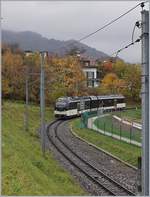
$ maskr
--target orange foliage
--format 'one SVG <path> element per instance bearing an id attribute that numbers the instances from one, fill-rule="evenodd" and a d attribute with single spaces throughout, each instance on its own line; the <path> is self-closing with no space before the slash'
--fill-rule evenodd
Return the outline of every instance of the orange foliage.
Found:
<path id="1" fill-rule="evenodd" d="M 79 60 L 74 57 L 70 56 L 69 57 L 61 58 L 52 58 L 50 64 L 52 69 L 55 76 L 55 82 L 59 83 L 62 83 L 67 90 L 66 94 L 70 96 L 77 95 L 81 94 L 80 93 L 78 88 L 79 86 L 85 79 L 84 72 L 83 74 L 82 70 L 80 66 L 80 63 L 77 61 Z M 57 85 L 56 83 L 54 84 Z"/>
<path id="2" fill-rule="evenodd" d="M 104 62 L 103 65 L 104 69 L 108 72 L 111 72 L 112 70 L 112 66 L 113 66 L 112 62 Z"/>
<path id="3" fill-rule="evenodd" d="M 125 86 L 125 81 L 123 79 L 119 79 L 117 75 L 113 73 L 110 73 L 106 75 L 102 81 L 102 85 L 101 83 L 102 88 L 106 90 L 110 93 L 112 94 L 116 94 L 121 93 Z"/>

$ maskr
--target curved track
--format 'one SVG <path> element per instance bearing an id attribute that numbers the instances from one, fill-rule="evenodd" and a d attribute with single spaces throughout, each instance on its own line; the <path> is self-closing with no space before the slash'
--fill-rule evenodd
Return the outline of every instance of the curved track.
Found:
<path id="1" fill-rule="evenodd" d="M 70 163 L 70 164 L 74 166 L 81 172 L 89 179 L 94 183 L 104 190 L 106 193 L 106 195 L 121 196 L 135 196 L 135 194 L 131 191 L 126 188 L 119 183 L 114 180 L 110 177 L 105 174 L 99 169 L 98 169 L 89 162 L 88 162 L 71 149 L 59 136 L 58 130 L 61 128 L 61 124 L 65 121 L 59 120 L 57 120 L 48 125 L 47 130 L 47 134 L 48 138 L 52 145 L 56 148 L 58 152 L 66 158 Z"/>

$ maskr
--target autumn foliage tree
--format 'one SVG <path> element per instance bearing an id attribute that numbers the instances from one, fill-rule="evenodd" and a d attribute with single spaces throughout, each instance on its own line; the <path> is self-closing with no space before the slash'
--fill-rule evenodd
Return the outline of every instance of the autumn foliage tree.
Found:
<path id="1" fill-rule="evenodd" d="M 121 93 L 123 88 L 124 88 L 125 81 L 121 79 L 119 79 L 117 75 L 114 73 L 110 73 L 106 75 L 103 79 L 101 85 L 101 91 L 103 91 L 103 93 L 116 94 L 117 94 Z"/>
<path id="2" fill-rule="evenodd" d="M 45 95 L 46 103 L 54 103 L 57 98 L 63 96 L 75 96 L 86 95 L 117 94 L 122 94 L 130 100 L 132 100 L 136 102 L 140 102 L 141 80 L 141 69 L 140 65 L 132 64 L 128 64 L 121 60 L 117 60 L 116 62 L 106 62 L 103 64 L 102 62 L 97 64 L 100 74 L 100 80 L 99 87 L 95 88 L 86 88 L 86 79 L 81 67 L 79 59 L 74 55 L 69 55 L 64 57 L 52 56 L 48 56 L 45 60 L 44 64 L 45 76 Z M 30 101 L 39 103 L 40 95 L 40 56 L 38 52 L 35 52 L 34 54 L 27 56 L 19 49 L 18 50 L 17 45 L 11 46 L 5 44 L 2 47 L 2 94 L 3 98 L 25 100 L 25 80 L 27 75 L 29 79 L 29 91 Z"/>
<path id="3" fill-rule="evenodd" d="M 27 74 L 29 81 L 29 91 L 30 101 L 39 102 L 40 94 L 40 56 L 38 52 L 35 53 L 26 57 L 24 53 L 18 53 L 18 49 L 17 52 L 14 52 L 8 47 L 3 48 L 2 61 L 2 92 L 3 98 L 12 98 L 21 100 L 25 98 L 25 81 Z M 77 58 L 70 56 L 62 58 L 58 57 L 47 57 L 44 62 L 45 78 L 45 89 L 46 103 L 51 103 L 55 102 L 56 98 L 63 96 L 68 96 L 81 95 L 83 87 L 84 89 L 84 84 L 85 78 Z"/>
<path id="4" fill-rule="evenodd" d="M 77 58 L 70 56 L 62 58 L 52 58 L 49 62 L 49 69 L 53 74 L 53 80 L 52 87 L 58 92 L 56 93 L 60 95 L 60 93 L 61 91 L 64 95 L 69 96 L 81 95 L 82 93 L 82 88 L 84 88 L 84 85 L 85 77 L 80 66 L 80 64 Z"/>
<path id="5" fill-rule="evenodd" d="M 8 48 L 4 54 L 3 53 L 2 60 L 2 95 L 8 98 L 12 97 L 23 99 L 24 95 L 23 89 L 24 83 L 24 70 L 22 56 L 18 54 L 12 54 L 11 50 L 9 49 Z"/>
<path id="6" fill-rule="evenodd" d="M 140 101 L 141 84 L 141 66 L 140 66 L 136 64 L 132 65 L 128 65 L 126 71 L 124 75 L 125 85 L 126 83 L 126 88 L 124 92 L 124 93 L 126 96 L 128 98 L 133 101 L 138 102 Z"/>
<path id="7" fill-rule="evenodd" d="M 97 62 L 98 71 L 99 71 L 101 79 L 105 77 L 105 75 L 112 72 L 112 67 L 113 65 L 111 61 L 107 60 L 108 61 Z"/>
<path id="8" fill-rule="evenodd" d="M 139 102 L 140 100 L 141 82 L 141 66 L 136 64 L 132 64 L 126 63 L 125 62 L 121 60 L 118 60 L 113 63 L 112 62 L 111 72 L 109 72 L 107 71 L 101 82 L 99 90 L 100 94 L 122 94 L 129 100 L 135 102 Z"/>
<path id="9" fill-rule="evenodd" d="M 119 78 L 123 78 L 127 70 L 128 65 L 131 65 L 126 63 L 122 60 L 119 60 L 115 61 L 112 65 L 112 70 Z"/>

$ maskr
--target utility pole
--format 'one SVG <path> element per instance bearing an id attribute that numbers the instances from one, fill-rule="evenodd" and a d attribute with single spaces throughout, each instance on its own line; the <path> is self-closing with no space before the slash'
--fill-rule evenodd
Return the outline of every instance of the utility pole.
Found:
<path id="1" fill-rule="evenodd" d="M 25 73 L 26 71 L 25 87 L 25 95 L 26 93 L 25 100 L 25 121 L 24 119 L 25 123 L 24 121 L 25 125 L 25 131 L 28 131 L 29 129 L 29 67 L 28 62 L 24 63 L 26 64 L 26 68 Z M 31 51 L 25 51 L 25 55 L 24 60 L 25 62 L 25 58 L 28 57 L 29 53 L 31 54 Z"/>
<path id="2" fill-rule="evenodd" d="M 28 125 L 29 119 L 28 105 L 29 103 L 29 69 L 27 64 L 26 71 L 26 78 L 25 87 L 26 91 L 25 89 L 26 96 L 25 111 L 25 131 L 28 131 L 29 127 L 29 123 Z"/>
<path id="3" fill-rule="evenodd" d="M 46 54 L 43 50 L 41 53 L 40 51 L 41 64 L 41 68 L 40 83 L 40 105 L 41 121 L 41 140 L 42 148 L 43 156 L 45 156 L 45 144 L 46 146 L 45 141 L 45 96 L 44 89 L 45 91 L 44 84 L 44 79 L 45 77 L 44 74 L 45 76 L 44 71 L 44 64 L 45 54 Z"/>
<path id="4" fill-rule="evenodd" d="M 144 10 L 141 12 L 142 18 L 142 195 L 145 196 L 149 196 L 149 131 L 150 127 L 149 120 L 149 11 Z"/>

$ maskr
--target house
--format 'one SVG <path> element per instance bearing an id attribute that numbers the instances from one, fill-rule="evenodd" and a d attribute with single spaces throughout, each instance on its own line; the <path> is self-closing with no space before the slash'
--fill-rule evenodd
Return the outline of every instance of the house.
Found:
<path id="1" fill-rule="evenodd" d="M 99 83 L 98 74 L 97 66 L 96 65 L 96 61 L 95 61 L 92 59 L 85 57 L 81 57 L 80 55 L 80 63 L 84 73 L 85 73 L 87 85 L 87 87 L 98 87 Z"/>
<path id="2" fill-rule="evenodd" d="M 26 58 L 27 57 L 33 54 L 33 52 L 29 50 L 25 51 Z"/>
<path id="3" fill-rule="evenodd" d="M 27 50 L 25 51 L 24 52 L 26 57 L 27 57 L 36 53 L 40 54 L 44 54 L 44 57 L 48 57 L 48 52 L 46 51 L 39 51 L 41 52 Z"/>

